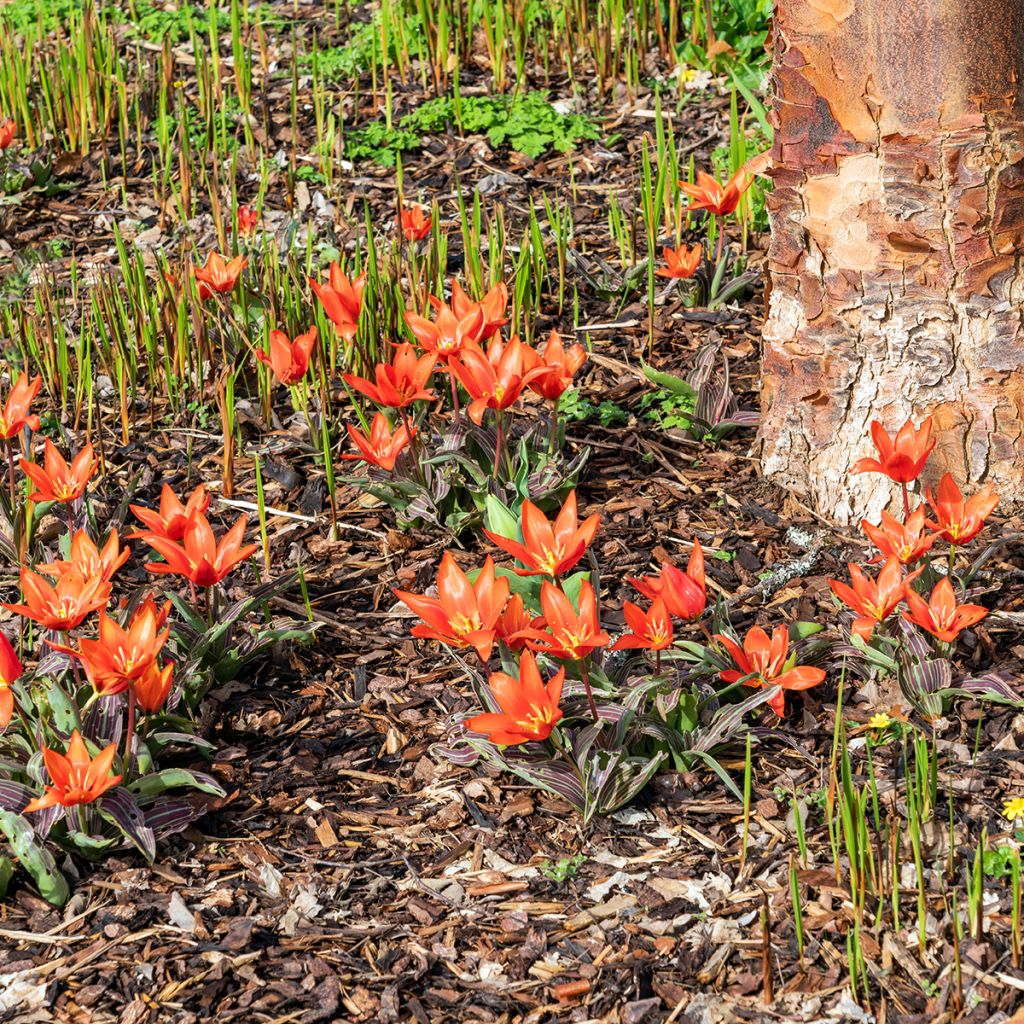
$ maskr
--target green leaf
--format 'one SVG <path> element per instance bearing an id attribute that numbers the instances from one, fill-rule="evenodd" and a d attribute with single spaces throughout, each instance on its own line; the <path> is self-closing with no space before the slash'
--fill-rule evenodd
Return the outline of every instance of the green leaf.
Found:
<path id="1" fill-rule="evenodd" d="M 488 494 L 485 500 L 485 523 L 488 530 L 502 537 L 515 540 L 521 540 L 519 523 L 513 512 L 494 495 Z"/>
<path id="2" fill-rule="evenodd" d="M 15 857 L 32 878 L 42 897 L 53 905 L 62 906 L 67 902 L 70 892 L 67 881 L 59 871 L 52 856 L 44 846 L 26 818 L 13 812 L 0 810 L 0 831 L 6 836 Z"/>
<path id="3" fill-rule="evenodd" d="M 685 380 L 672 374 L 657 370 L 641 361 L 642 370 L 647 379 L 656 385 L 676 395 L 682 396 L 695 402 L 698 395 L 693 387 Z"/>
<path id="4" fill-rule="evenodd" d="M 180 768 L 169 768 L 142 777 L 132 782 L 127 788 L 137 795 L 145 797 L 158 795 L 170 789 L 180 786 L 185 786 L 197 789 L 203 792 L 222 797 L 225 796 L 225 791 L 213 778 L 204 774 Z"/>

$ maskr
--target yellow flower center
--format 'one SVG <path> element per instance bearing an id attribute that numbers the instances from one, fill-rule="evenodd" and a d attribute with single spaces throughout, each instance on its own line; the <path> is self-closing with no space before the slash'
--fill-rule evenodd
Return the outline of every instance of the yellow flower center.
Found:
<path id="1" fill-rule="evenodd" d="M 531 704 L 531 709 L 532 713 L 523 719 L 517 720 L 516 724 L 522 728 L 525 732 L 539 732 L 541 726 L 548 725 L 552 722 L 554 715 L 554 709 L 547 707 L 541 707 L 536 704 Z"/>

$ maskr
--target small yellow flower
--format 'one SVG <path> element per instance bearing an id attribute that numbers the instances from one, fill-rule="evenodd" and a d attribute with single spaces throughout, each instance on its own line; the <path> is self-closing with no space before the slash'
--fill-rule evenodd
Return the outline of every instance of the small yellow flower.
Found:
<path id="1" fill-rule="evenodd" d="M 868 728 L 878 730 L 884 730 L 893 724 L 893 720 L 886 712 L 880 712 L 872 715 L 867 723 Z"/>
<path id="2" fill-rule="evenodd" d="M 1004 802 L 1002 812 L 1003 817 L 1012 822 L 1017 821 L 1024 820 L 1024 797 L 1014 797 Z"/>

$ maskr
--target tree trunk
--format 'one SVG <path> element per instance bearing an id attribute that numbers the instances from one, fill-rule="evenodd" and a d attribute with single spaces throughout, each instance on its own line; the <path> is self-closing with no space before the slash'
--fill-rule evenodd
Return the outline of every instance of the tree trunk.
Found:
<path id="1" fill-rule="evenodd" d="M 765 475 L 803 495 L 823 514 L 843 523 L 898 505 L 898 488 L 879 475 L 849 476 L 850 465 L 873 450 L 867 433 L 876 418 L 892 433 L 909 417 L 933 416 L 938 442 L 926 484 L 948 469 L 961 486 L 990 480 L 1006 498 L 1024 498 L 1024 252 L 1024 103 L 1024 0 L 777 0 L 773 75 L 775 130 L 771 225 L 769 314 L 764 331 L 762 453 Z"/>

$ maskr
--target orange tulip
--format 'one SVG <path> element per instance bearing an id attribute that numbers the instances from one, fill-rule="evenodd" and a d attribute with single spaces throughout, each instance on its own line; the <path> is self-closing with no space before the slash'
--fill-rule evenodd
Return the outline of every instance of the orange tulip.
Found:
<path id="1" fill-rule="evenodd" d="M 646 612 L 638 606 L 628 601 L 624 603 L 624 615 L 630 632 L 624 635 L 612 646 L 612 650 L 631 649 L 643 649 L 661 651 L 671 646 L 674 634 L 672 621 L 662 597 L 654 600 Z"/>
<path id="2" fill-rule="evenodd" d="M 347 277 L 336 262 L 331 262 L 329 269 L 329 279 L 327 284 L 320 284 L 310 277 L 309 282 L 327 316 L 335 326 L 340 336 L 348 342 L 352 341 L 357 332 L 362 306 L 362 299 L 366 278 L 365 272 L 352 280 Z"/>
<path id="3" fill-rule="evenodd" d="M 687 207 L 690 211 L 704 209 L 711 214 L 719 216 L 727 216 L 735 211 L 742 196 L 753 182 L 754 177 L 741 167 L 724 186 L 703 171 L 697 173 L 697 184 L 680 183 L 679 189 L 692 200 Z"/>
<path id="4" fill-rule="evenodd" d="M 0 633 L 0 730 L 5 730 L 9 724 L 14 712 L 14 696 L 10 686 L 23 674 L 23 668 L 10 642 L 4 633 Z"/>
<path id="5" fill-rule="evenodd" d="M 655 577 L 637 578 L 627 577 L 628 581 L 643 595 L 650 599 L 661 598 L 670 614 L 686 621 L 692 621 L 702 617 L 706 607 L 706 588 L 704 555 L 699 541 L 695 537 L 692 550 L 685 573 L 667 561 L 662 563 L 660 576 Z"/>
<path id="6" fill-rule="evenodd" d="M 425 352 L 435 354 L 442 363 L 446 365 L 450 357 L 462 351 L 465 346 L 480 340 L 484 326 L 484 317 L 482 309 L 479 305 L 472 306 L 462 319 L 458 319 L 450 307 L 442 303 L 438 309 L 436 320 L 432 322 L 417 314 L 405 312 L 405 320 L 408 328 Z"/>
<path id="7" fill-rule="evenodd" d="M 474 302 L 463 289 L 455 278 L 451 281 L 451 307 L 456 318 L 462 321 L 475 308 L 479 308 L 483 321 L 479 337 L 475 340 L 481 342 L 489 340 L 508 322 L 505 312 L 509 297 L 508 287 L 502 281 L 488 291 L 479 302 Z M 443 301 L 430 295 L 430 303 L 439 309 Z"/>
<path id="8" fill-rule="evenodd" d="M 377 412 L 371 425 L 369 439 L 352 424 L 346 425 L 349 436 L 360 452 L 342 454 L 343 460 L 353 460 L 364 461 L 389 472 L 393 469 L 398 457 L 416 434 L 416 427 L 408 428 L 404 423 L 392 432 L 391 426 L 383 414 Z"/>
<path id="9" fill-rule="evenodd" d="M 254 209 L 247 205 L 239 205 L 236 214 L 237 226 L 238 234 L 242 237 L 251 237 L 256 231 L 259 224 L 259 213 Z"/>
<path id="10" fill-rule="evenodd" d="M 65 756 L 44 747 L 42 754 L 52 785 L 44 786 L 45 794 L 31 801 L 25 808 L 23 812 L 34 812 L 56 805 L 67 808 L 81 804 L 91 804 L 106 791 L 118 785 L 122 775 L 109 776 L 116 751 L 116 744 L 111 743 L 92 759 L 77 728 L 73 733 Z"/>
<path id="11" fill-rule="evenodd" d="M 6 150 L 13 143 L 16 133 L 16 125 L 13 118 L 7 116 L 0 124 L 0 150 Z"/>
<path id="12" fill-rule="evenodd" d="M 146 563 L 146 569 L 157 574 L 176 574 L 182 576 L 198 587 L 208 587 L 221 582 L 233 568 L 256 550 L 256 544 L 241 545 L 247 523 L 244 513 L 218 542 L 206 516 L 197 512 L 189 522 L 181 543 L 176 543 L 156 534 L 144 534 L 143 539 L 166 560 L 162 563 Z"/>
<path id="13" fill-rule="evenodd" d="M 198 485 L 188 499 L 186 505 L 182 505 L 167 483 L 162 486 L 159 511 L 136 505 L 130 505 L 131 511 L 147 529 L 129 534 L 129 539 L 142 538 L 154 535 L 176 542 L 183 539 L 191 520 L 197 515 L 205 514 L 210 504 L 210 496 L 202 483 Z"/>
<path id="14" fill-rule="evenodd" d="M 943 578 L 934 588 L 927 603 L 919 594 L 908 588 L 905 596 L 910 612 L 903 612 L 903 618 L 913 622 L 946 644 L 955 642 L 961 631 L 974 625 L 987 615 L 988 611 L 985 607 L 975 604 L 957 604 L 952 584 L 948 578 Z"/>
<path id="15" fill-rule="evenodd" d="M 496 633 L 496 623 L 509 598 L 509 581 L 503 577 L 496 578 L 493 560 L 488 555 L 474 585 L 458 566 L 450 552 L 445 552 L 437 578 L 438 598 L 395 589 L 394 595 L 423 620 L 424 625 L 415 625 L 410 632 L 418 638 L 434 639 L 457 648 L 473 647 L 482 661 L 486 662 L 490 657 Z"/>
<path id="16" fill-rule="evenodd" d="M 415 206 L 401 211 L 400 216 L 402 231 L 407 241 L 418 241 L 423 239 L 431 232 L 432 218 L 429 214 L 425 214 L 423 207 Z"/>
<path id="17" fill-rule="evenodd" d="M 663 249 L 663 258 L 666 265 L 655 272 L 659 276 L 677 279 L 686 279 L 692 277 L 701 264 L 702 254 L 702 247 L 699 243 L 690 249 L 681 244 L 677 251 L 670 248 Z"/>
<path id="18" fill-rule="evenodd" d="M 870 428 L 872 439 L 878 453 L 878 459 L 863 458 L 853 466 L 851 473 L 875 472 L 884 474 L 894 481 L 904 485 L 917 479 L 923 469 L 929 455 L 935 446 L 936 441 L 932 436 L 932 417 L 927 417 L 919 428 L 915 429 L 911 420 L 907 419 L 893 440 L 878 421 L 873 421 Z"/>
<path id="19" fill-rule="evenodd" d="M 542 583 L 541 594 L 542 619 L 549 632 L 542 631 L 534 626 L 521 632 L 519 636 L 525 640 L 531 649 L 543 651 L 556 658 L 570 660 L 582 660 L 595 650 L 608 644 L 611 640 L 607 633 L 601 630 L 596 607 L 596 596 L 590 582 L 583 581 L 580 588 L 578 613 L 565 593 L 546 580 Z"/>
<path id="20" fill-rule="evenodd" d="M 545 345 L 543 352 L 536 356 L 536 366 L 543 368 L 545 372 L 529 382 L 529 388 L 549 401 L 557 402 L 565 391 L 572 386 L 575 374 L 587 360 L 587 353 L 580 345 L 574 345 L 566 350 L 558 333 L 552 330 Z"/>
<path id="21" fill-rule="evenodd" d="M 754 626 L 748 631 L 742 648 L 728 636 L 717 634 L 713 638 L 725 647 L 737 668 L 723 671 L 719 675 L 723 682 L 732 684 L 751 674 L 754 678 L 745 680 L 745 685 L 757 687 L 779 686 L 784 690 L 804 690 L 820 684 L 825 679 L 825 672 L 818 668 L 794 665 L 795 657 L 788 657 L 789 640 L 787 626 L 778 625 L 770 638 L 760 626 Z M 784 692 L 780 692 L 768 702 L 780 717 L 784 712 Z"/>
<path id="22" fill-rule="evenodd" d="M 512 651 L 522 651 L 526 645 L 526 639 L 521 635 L 523 631 L 532 628 L 535 620 L 527 612 L 521 595 L 513 594 L 496 622 L 496 636 Z M 536 623 L 538 627 L 543 626 L 543 619 L 538 618 Z"/>
<path id="23" fill-rule="evenodd" d="M 271 369 L 280 384 L 291 385 L 297 383 L 306 375 L 309 365 L 312 351 L 317 338 L 317 329 L 314 324 L 306 333 L 296 336 L 295 341 L 290 341 L 285 333 L 279 330 L 271 331 L 269 337 L 269 354 L 260 350 L 255 351 L 257 359 Z"/>
<path id="24" fill-rule="evenodd" d="M 905 577 L 899 559 L 890 555 L 874 581 L 869 577 L 854 563 L 848 564 L 852 586 L 836 580 L 829 580 L 829 584 L 836 597 L 858 615 L 852 626 L 852 631 L 866 641 L 870 639 L 875 625 L 882 623 L 894 611 L 910 588 L 910 583 L 919 576 L 923 569 L 919 569 Z"/>
<path id="25" fill-rule="evenodd" d="M 104 581 L 109 581 L 117 570 L 123 565 L 130 555 L 130 550 L 127 546 L 121 547 L 117 531 L 113 529 L 101 551 L 84 530 L 78 530 L 73 536 L 70 547 L 70 561 L 59 560 L 49 563 L 40 564 L 35 567 L 36 571 L 56 579 L 68 572 L 76 570 L 86 579 L 97 577 Z"/>
<path id="26" fill-rule="evenodd" d="M 519 576 L 542 575 L 557 577 L 571 569 L 578 563 L 592 541 L 600 522 L 600 514 L 592 514 L 581 526 L 578 522 L 576 493 L 574 489 L 567 497 L 553 524 L 545 516 L 533 503 L 526 499 L 521 506 L 520 525 L 523 537 L 522 543 L 487 530 L 483 531 L 489 539 L 520 562 L 523 567 L 514 570 Z"/>
<path id="27" fill-rule="evenodd" d="M 933 501 L 930 488 L 927 492 L 927 499 L 936 515 L 937 522 L 929 521 L 928 526 L 950 543 L 959 546 L 966 544 L 981 532 L 987 519 L 999 502 L 999 496 L 989 484 L 965 502 L 963 495 L 950 474 L 946 473 L 941 479 L 938 487 L 937 500 Z"/>
<path id="28" fill-rule="evenodd" d="M 498 336 L 494 336 L 486 353 L 475 347 L 466 348 L 449 362 L 449 369 L 473 399 L 468 409 L 470 418 L 479 426 L 487 409 L 498 411 L 508 408 L 518 400 L 524 386 L 548 372 L 546 368 L 526 369 L 524 359 L 526 348 L 515 336 L 505 345 Z"/>
<path id="29" fill-rule="evenodd" d="M 73 460 L 70 466 L 48 438 L 45 443 L 43 466 L 23 460 L 19 465 L 37 488 L 29 495 L 32 501 L 72 502 L 83 495 L 96 466 L 92 444 L 88 442 Z"/>
<path id="30" fill-rule="evenodd" d="M 402 410 L 418 400 L 432 401 L 435 397 L 434 392 L 426 388 L 438 358 L 430 353 L 418 357 L 410 344 L 404 343 L 398 347 L 391 363 L 378 363 L 375 368 L 375 383 L 353 374 L 343 374 L 344 379 L 350 386 L 364 394 L 379 405 Z"/>
<path id="31" fill-rule="evenodd" d="M 44 578 L 24 567 L 20 573 L 21 587 L 25 597 L 25 604 L 5 603 L 0 606 L 39 623 L 48 629 L 64 633 L 78 626 L 92 612 L 105 606 L 110 596 L 111 584 L 98 577 L 86 578 L 76 567 L 58 577 L 55 584 L 51 586 Z"/>
<path id="32" fill-rule="evenodd" d="M 193 276 L 199 284 L 198 294 L 200 301 L 204 301 L 215 293 L 228 293 L 234 289 L 242 272 L 248 264 L 248 257 L 239 255 L 229 261 L 212 250 L 208 255 L 205 266 L 193 268 Z"/>
<path id="33" fill-rule="evenodd" d="M 30 381 L 25 373 L 21 373 L 16 380 L 0 413 L 0 438 L 9 440 L 19 435 L 27 427 L 34 431 L 39 431 L 40 421 L 38 416 L 30 412 L 30 407 L 41 387 L 41 377 L 37 376 Z"/>
<path id="34" fill-rule="evenodd" d="M 162 668 L 155 660 L 148 667 L 141 677 L 133 681 L 131 689 L 137 704 L 145 714 L 155 714 L 163 708 L 170 693 L 173 681 L 173 665 L 169 663 Z"/>
<path id="35" fill-rule="evenodd" d="M 488 688 L 501 709 L 501 713 L 486 713 L 467 719 L 464 724 L 468 730 L 486 735 L 496 745 L 504 746 L 545 740 L 563 715 L 559 707 L 565 674 L 564 666 L 544 685 L 534 655 L 525 651 L 520 662 L 518 680 L 502 672 L 489 675 Z"/>
<path id="36" fill-rule="evenodd" d="M 169 636 L 169 629 L 165 625 L 170 606 L 169 601 L 161 610 L 150 598 L 134 612 L 126 630 L 101 610 L 99 617 L 99 639 L 81 638 L 78 642 L 78 650 L 51 642 L 52 647 L 77 658 L 84 666 L 88 677 L 98 695 L 108 696 L 120 693 L 145 674 L 154 662 Z"/>
<path id="37" fill-rule="evenodd" d="M 929 551 L 937 538 L 936 534 L 925 533 L 926 524 L 924 507 L 920 506 L 907 518 L 906 523 L 900 523 L 886 511 L 881 512 L 881 526 L 875 526 L 862 519 L 861 526 L 863 531 L 881 553 L 870 561 L 874 562 L 882 561 L 884 557 L 892 556 L 897 558 L 902 565 L 910 565 Z"/>

